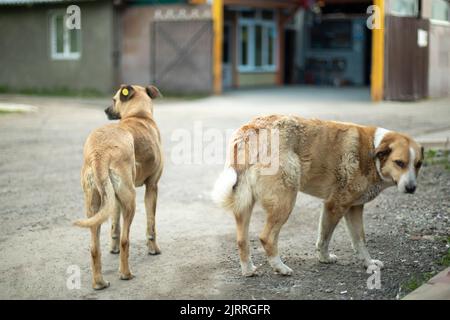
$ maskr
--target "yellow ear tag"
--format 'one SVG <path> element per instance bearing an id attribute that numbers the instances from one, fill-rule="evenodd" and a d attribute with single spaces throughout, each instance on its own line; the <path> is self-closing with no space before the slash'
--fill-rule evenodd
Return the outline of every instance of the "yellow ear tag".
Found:
<path id="1" fill-rule="evenodd" d="M 127 88 L 123 88 L 125 89 L 122 89 L 122 95 L 124 96 L 128 96 L 129 92 Z"/>

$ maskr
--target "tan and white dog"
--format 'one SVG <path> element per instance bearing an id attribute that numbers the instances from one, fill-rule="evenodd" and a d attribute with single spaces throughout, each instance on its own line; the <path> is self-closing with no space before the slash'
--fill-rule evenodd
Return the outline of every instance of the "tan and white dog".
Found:
<path id="1" fill-rule="evenodd" d="M 232 138 L 228 160 L 224 170 L 215 184 L 212 195 L 214 201 L 234 213 L 237 229 L 237 240 L 243 276 L 253 276 L 256 270 L 251 258 L 248 235 L 250 218 L 255 202 L 258 200 L 267 213 L 266 224 L 260 236 L 260 240 L 265 250 L 270 264 L 275 272 L 284 275 L 292 275 L 292 270 L 281 261 L 278 251 L 278 241 L 280 230 L 288 218 L 295 204 L 298 192 L 303 192 L 324 200 L 316 245 L 319 261 L 325 263 L 334 263 L 338 259 L 328 249 L 333 232 L 340 219 L 344 217 L 350 235 L 353 248 L 366 267 L 370 265 L 383 266 L 381 261 L 372 259 L 366 247 L 363 223 L 363 210 L 364 204 L 374 199 L 385 188 L 396 185 L 401 193 L 414 193 L 416 188 L 416 179 L 423 160 L 423 148 L 407 135 L 385 129 L 331 121 L 311 120 L 295 116 L 271 115 L 256 118 L 239 129 Z M 276 157 L 271 160 L 278 163 L 278 170 L 269 174 L 264 171 L 270 164 L 250 160 L 258 158 L 263 150 L 276 150 Z M 267 139 L 255 149 L 250 141 L 262 141 L 260 136 L 267 131 L 276 132 L 277 139 Z"/>
<path id="2" fill-rule="evenodd" d="M 85 204 L 87 219 L 75 221 L 75 225 L 83 227 L 89 227 L 91 231 L 91 253 L 93 277 L 93 288 L 99 290 L 109 286 L 109 282 L 104 280 L 101 272 L 100 231 L 100 225 L 111 216 L 112 222 L 110 252 L 116 254 L 120 252 L 120 264 L 119 271 L 121 280 L 130 280 L 133 276 L 128 265 L 130 227 L 135 213 L 136 197 L 135 187 L 146 185 L 145 206 L 147 214 L 147 242 L 149 254 L 159 254 L 160 250 L 156 242 L 155 223 L 155 214 L 158 189 L 157 185 L 163 170 L 163 160 L 159 130 L 153 118 L 153 105 L 152 100 L 160 96 L 159 90 L 153 86 L 144 87 L 138 86 L 122 85 L 113 98 L 113 105 L 104 110 L 110 120 L 121 119 L 118 123 L 105 125 L 93 131 L 89 136 L 84 146 L 84 161 L 81 174 L 81 181 L 85 197 Z M 123 219 L 123 227 L 121 234 L 120 221 L 121 214 Z"/>

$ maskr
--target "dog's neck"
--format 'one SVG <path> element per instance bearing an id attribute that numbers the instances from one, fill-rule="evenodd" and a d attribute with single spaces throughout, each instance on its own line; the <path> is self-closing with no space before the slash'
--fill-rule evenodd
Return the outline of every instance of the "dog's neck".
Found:
<path id="1" fill-rule="evenodd" d="M 145 106 L 141 108 L 136 108 L 136 109 L 127 113 L 122 116 L 122 119 L 130 119 L 135 118 L 144 120 L 153 121 L 153 115 L 151 111 L 149 110 L 152 110 L 151 106 Z"/>

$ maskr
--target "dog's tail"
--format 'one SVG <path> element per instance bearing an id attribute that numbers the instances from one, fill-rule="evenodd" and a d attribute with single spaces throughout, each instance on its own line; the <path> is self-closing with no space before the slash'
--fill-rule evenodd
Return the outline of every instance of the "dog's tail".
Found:
<path id="1" fill-rule="evenodd" d="M 220 175 L 216 181 L 213 189 L 211 193 L 212 200 L 218 205 L 226 209 L 232 209 L 234 201 L 233 196 L 233 188 L 237 182 L 237 173 L 233 167 L 226 167 Z"/>
<path id="2" fill-rule="evenodd" d="M 115 193 L 109 174 L 109 166 L 98 164 L 94 166 L 93 175 L 95 186 L 100 194 L 101 200 L 101 206 L 99 211 L 89 218 L 75 221 L 74 225 L 87 228 L 96 226 L 101 224 L 107 220 L 115 209 L 116 205 L 116 198 Z"/>

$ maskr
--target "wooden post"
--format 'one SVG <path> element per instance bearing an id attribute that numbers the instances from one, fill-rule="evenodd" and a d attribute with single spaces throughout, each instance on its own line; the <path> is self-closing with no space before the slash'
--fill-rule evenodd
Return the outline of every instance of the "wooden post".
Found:
<path id="1" fill-rule="evenodd" d="M 212 11 L 213 9 L 213 34 L 214 38 L 213 43 L 213 88 L 215 94 L 222 94 L 222 65 L 223 43 L 223 0 L 213 0 Z"/>
<path id="2" fill-rule="evenodd" d="M 380 24 L 378 29 L 374 28 L 372 31 L 372 60 L 371 83 L 371 93 L 372 101 L 381 101 L 384 96 L 384 53 L 385 45 L 384 41 L 385 31 L 385 7 L 384 9 L 385 1 L 383 0 L 374 0 L 374 5 L 379 8 L 379 14 Z"/>

